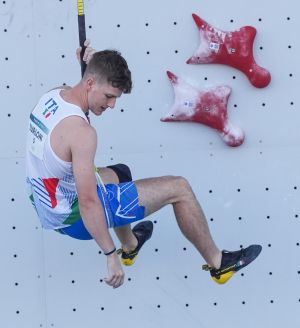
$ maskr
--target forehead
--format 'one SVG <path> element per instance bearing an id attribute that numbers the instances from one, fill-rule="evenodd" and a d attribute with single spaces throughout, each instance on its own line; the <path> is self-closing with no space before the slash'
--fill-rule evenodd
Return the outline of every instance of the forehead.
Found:
<path id="1" fill-rule="evenodd" d="M 123 91 L 120 89 L 113 86 L 112 85 L 111 83 L 102 81 L 104 82 L 97 83 L 97 87 L 98 87 L 100 92 L 107 94 L 112 95 L 116 97 L 120 97 Z"/>

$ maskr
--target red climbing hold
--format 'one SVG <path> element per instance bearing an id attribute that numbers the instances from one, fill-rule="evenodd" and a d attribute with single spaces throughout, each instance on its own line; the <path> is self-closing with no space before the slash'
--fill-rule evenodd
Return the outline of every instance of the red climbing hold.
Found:
<path id="1" fill-rule="evenodd" d="M 267 70 L 257 65 L 253 55 L 253 44 L 256 33 L 256 29 L 251 26 L 245 26 L 233 32 L 225 32 L 210 25 L 196 14 L 192 14 L 193 17 L 199 29 L 200 35 L 200 44 L 194 55 L 186 62 L 189 64 L 202 64 L 213 63 L 229 65 L 243 72 L 254 86 L 258 88 L 266 87 L 271 82 L 271 75 Z"/>
<path id="2" fill-rule="evenodd" d="M 202 123 L 214 129 L 216 129 L 227 145 L 234 147 L 241 145 L 243 142 L 245 137 L 244 133 L 240 128 L 233 125 L 228 119 L 227 104 L 231 92 L 231 88 L 227 86 L 220 86 L 206 91 L 202 91 L 197 89 L 175 75 L 175 74 L 167 70 L 167 74 L 173 86 L 175 95 L 175 100 L 170 112 L 160 120 L 164 122 L 179 121 L 188 121 Z"/>

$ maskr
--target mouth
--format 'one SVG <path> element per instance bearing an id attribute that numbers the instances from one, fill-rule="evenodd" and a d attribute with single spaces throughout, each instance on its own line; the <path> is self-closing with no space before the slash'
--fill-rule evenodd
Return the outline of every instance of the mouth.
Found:
<path id="1" fill-rule="evenodd" d="M 105 110 L 109 107 L 105 106 L 100 106 L 96 108 L 95 108 L 94 112 L 96 115 L 100 115 L 105 112 Z"/>
<path id="2" fill-rule="evenodd" d="M 100 115 L 101 114 L 105 111 L 107 107 L 102 106 L 100 107 L 99 108 L 97 111 Z"/>

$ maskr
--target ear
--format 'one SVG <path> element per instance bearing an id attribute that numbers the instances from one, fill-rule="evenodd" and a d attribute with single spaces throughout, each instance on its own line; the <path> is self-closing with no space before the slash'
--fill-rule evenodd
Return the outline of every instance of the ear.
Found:
<path id="1" fill-rule="evenodd" d="M 90 90 L 91 90 L 91 89 L 96 83 L 95 79 L 91 77 L 89 78 L 85 81 L 86 83 L 87 89 Z"/>

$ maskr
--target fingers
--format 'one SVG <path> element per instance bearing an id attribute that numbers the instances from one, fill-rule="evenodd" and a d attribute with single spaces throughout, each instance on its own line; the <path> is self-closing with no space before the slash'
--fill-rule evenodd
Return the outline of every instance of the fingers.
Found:
<path id="1" fill-rule="evenodd" d="M 117 252 L 115 252 L 110 255 L 107 256 L 107 258 L 108 278 L 104 279 L 106 283 L 114 288 L 118 288 L 119 287 L 124 283 L 124 279 L 125 275 L 120 262 Z"/>
<path id="2" fill-rule="evenodd" d="M 90 46 L 91 40 L 90 39 L 86 39 L 84 43 L 85 48 L 86 47 L 89 47 Z"/>
<path id="3" fill-rule="evenodd" d="M 83 58 L 83 60 L 87 62 L 88 63 L 92 57 L 95 52 L 95 51 L 92 47 L 88 46 L 85 51 Z"/>
<path id="4" fill-rule="evenodd" d="M 91 59 L 93 55 L 93 54 L 97 51 L 90 46 L 91 42 L 90 39 L 86 39 L 84 43 L 85 48 L 86 47 L 83 57 L 83 61 L 85 61 L 88 65 L 88 63 Z M 76 49 L 76 56 L 79 62 L 81 61 L 80 57 L 82 49 L 82 47 L 80 47 Z"/>
<path id="5" fill-rule="evenodd" d="M 76 56 L 79 62 L 80 62 L 80 57 L 81 49 L 83 48 L 80 47 L 76 49 Z"/>
<path id="6" fill-rule="evenodd" d="M 124 282 L 124 278 L 125 276 L 123 271 L 116 273 L 109 277 L 110 278 L 105 278 L 104 280 L 108 285 L 114 287 L 112 288 L 117 288 L 121 286 Z"/>

